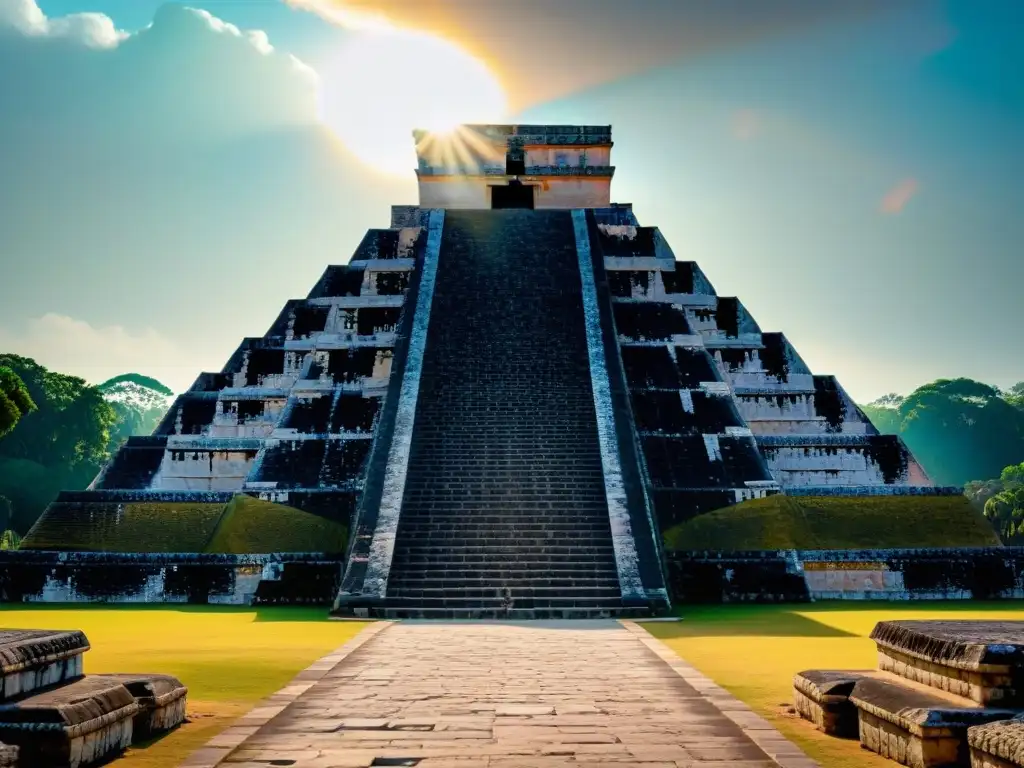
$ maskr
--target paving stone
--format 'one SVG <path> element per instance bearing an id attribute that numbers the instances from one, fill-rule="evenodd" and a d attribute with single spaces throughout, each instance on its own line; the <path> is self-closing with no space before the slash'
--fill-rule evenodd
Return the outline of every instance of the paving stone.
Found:
<path id="1" fill-rule="evenodd" d="M 708 701 L 632 633 L 615 621 L 539 621 L 535 622 L 398 623 L 368 641 L 233 751 L 224 766 L 232 768 L 277 764 L 293 759 L 295 768 L 343 768 L 403 763 L 430 768 L 582 766 L 641 766 L 649 768 L 730 764 L 728 768 L 767 768 L 802 753 L 748 711 L 756 738 L 787 746 L 776 762 L 735 722 Z M 335 722 L 342 726 L 332 730 L 319 725 Z M 791 768 L 814 768 L 810 760 Z"/>

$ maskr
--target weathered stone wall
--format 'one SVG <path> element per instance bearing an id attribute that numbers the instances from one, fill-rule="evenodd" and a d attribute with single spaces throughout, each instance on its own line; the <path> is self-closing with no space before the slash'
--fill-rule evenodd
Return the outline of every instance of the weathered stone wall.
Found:
<path id="1" fill-rule="evenodd" d="M 330 265 L 305 299 L 288 300 L 264 336 L 245 338 L 219 373 L 201 373 L 189 391 L 178 397 L 152 437 L 132 437 L 90 485 L 89 492 L 143 491 L 140 502 L 155 502 L 159 494 L 259 491 L 263 493 L 292 490 L 361 492 L 366 461 L 391 376 L 394 351 L 408 293 L 426 245 L 422 211 L 407 208 L 398 216 L 406 222 L 390 229 L 368 229 L 347 265 Z M 86 528 L 101 524 L 89 515 L 90 503 L 110 501 L 97 495 L 71 507 L 64 497 L 44 514 L 57 518 L 55 528 Z M 118 542 L 119 521 L 105 515 L 103 522 L 118 530 L 103 538 L 105 544 L 123 551 L 137 549 L 137 541 Z M 47 539 L 46 547 L 58 547 L 60 537 Z M 67 588 L 56 584 L 49 589 L 55 594 Z"/>
<path id="2" fill-rule="evenodd" d="M 675 602 L 782 602 L 832 599 L 849 600 L 1024 599 L 1024 547 L 999 548 L 954 548 L 946 549 L 720 552 L 667 552 L 670 589 Z"/>
<path id="3" fill-rule="evenodd" d="M 695 326 L 718 311 L 712 285 L 692 262 L 675 262 L 671 249 L 657 228 L 620 223 L 598 224 L 592 234 L 592 248 L 601 256 L 614 311 L 606 321 L 614 330 L 629 400 L 623 405 L 631 411 L 657 524 L 662 531 L 699 514 L 743 500 L 761 497 L 778 490 L 744 420 L 738 412 L 729 385 L 705 345 L 705 335 Z M 731 318 L 728 326 L 746 334 L 758 328 L 737 300 L 724 301 L 720 314 Z M 708 332 L 721 333 L 715 324 L 704 326 Z"/>
<path id="4" fill-rule="evenodd" d="M 611 130 L 608 126 L 464 126 L 460 128 L 459 152 L 453 153 L 427 133 L 416 133 L 418 162 L 419 202 L 422 208 L 467 209 L 490 209 L 492 201 L 491 186 L 504 185 L 515 175 L 523 184 L 534 187 L 534 208 L 571 210 L 610 207 L 610 184 L 614 169 L 611 165 Z M 416 219 L 406 207 L 393 216 L 392 223 L 408 223 Z"/>
<path id="5" fill-rule="evenodd" d="M 541 166 L 564 167 L 605 167 L 610 165 L 610 146 L 599 146 L 583 147 L 540 145 L 525 148 L 525 163 L 528 168 Z"/>
<path id="6" fill-rule="evenodd" d="M 54 603 L 181 603 L 239 605 L 262 604 L 330 604 L 339 585 L 343 562 L 316 554 L 233 555 L 69 553 L 0 551 L 0 601 L 11 603 L 47 602 Z"/>
<path id="7" fill-rule="evenodd" d="M 652 357 L 660 350 L 708 357 L 714 367 L 691 366 L 699 379 L 687 385 L 721 393 L 735 403 L 736 418 L 730 429 L 741 428 L 755 437 L 771 478 L 781 489 L 932 486 L 930 480 L 899 438 L 881 436 L 833 375 L 815 375 L 782 333 L 764 332 L 738 298 L 719 295 L 693 262 L 676 261 L 670 247 L 657 228 L 638 225 L 633 221 L 601 224 L 599 239 L 616 305 L 615 322 L 625 357 L 633 358 L 649 388 L 675 388 L 664 362 L 656 364 Z M 634 403 L 635 416 L 651 408 L 650 404 Z M 714 459 L 713 439 L 708 440 L 709 454 Z M 635 349 L 641 346 L 651 348 L 645 354 Z M 709 510 L 693 508 L 694 515 Z M 664 417 L 657 412 L 654 423 Z M 702 430 L 707 436 L 717 430 Z"/>

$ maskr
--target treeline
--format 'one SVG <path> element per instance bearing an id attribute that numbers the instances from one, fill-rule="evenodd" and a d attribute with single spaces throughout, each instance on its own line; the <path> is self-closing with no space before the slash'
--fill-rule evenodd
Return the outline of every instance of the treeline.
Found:
<path id="1" fill-rule="evenodd" d="M 0 530 L 10 529 L 23 535 L 60 491 L 85 488 L 123 441 L 133 434 L 149 434 L 169 407 L 172 392 L 158 381 L 138 374 L 124 374 L 95 387 L 78 377 L 52 372 L 32 359 L 10 354 L 0 354 L 0 518 Z"/>
<path id="2" fill-rule="evenodd" d="M 934 482 L 941 485 L 964 485 L 971 481 L 998 478 L 1004 468 L 1024 461 L 1024 381 L 1006 391 L 969 379 L 939 379 L 920 387 L 907 396 L 888 395 L 862 408 L 881 433 L 900 435 Z"/>
<path id="3" fill-rule="evenodd" d="M 890 394 L 862 408 L 881 433 L 900 435 L 933 481 L 938 484 L 964 486 L 966 495 L 985 513 L 1005 543 L 1024 543 L 1024 381 L 1005 391 L 970 379 L 939 379 L 923 386 L 906 396 Z"/>

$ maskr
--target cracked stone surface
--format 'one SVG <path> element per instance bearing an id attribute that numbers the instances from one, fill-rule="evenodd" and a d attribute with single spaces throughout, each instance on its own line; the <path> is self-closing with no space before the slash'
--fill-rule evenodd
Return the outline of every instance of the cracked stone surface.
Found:
<path id="1" fill-rule="evenodd" d="M 407 623 L 394 624 L 368 641 L 233 751 L 222 765 L 226 768 L 266 768 L 271 765 L 305 768 L 359 768 L 378 765 L 414 765 L 423 768 L 543 768 L 547 766 L 643 766 L 647 768 L 678 768 L 708 765 L 733 768 L 773 768 L 778 765 L 728 717 L 626 628 L 614 621 Z"/>

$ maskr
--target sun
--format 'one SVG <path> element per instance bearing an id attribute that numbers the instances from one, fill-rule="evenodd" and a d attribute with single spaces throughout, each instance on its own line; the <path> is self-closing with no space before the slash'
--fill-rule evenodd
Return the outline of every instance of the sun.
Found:
<path id="1" fill-rule="evenodd" d="M 484 123 L 500 121 L 507 111 L 506 95 L 500 83 L 484 64 L 447 40 L 419 32 L 395 29 L 353 32 L 343 48 L 327 67 L 321 68 L 320 117 L 361 162 L 382 173 L 409 176 L 417 164 L 412 135 L 414 127 L 446 134 L 462 123 Z"/>

